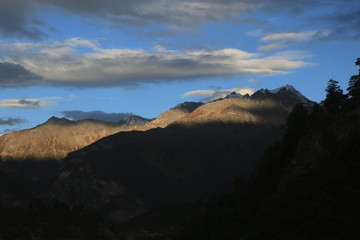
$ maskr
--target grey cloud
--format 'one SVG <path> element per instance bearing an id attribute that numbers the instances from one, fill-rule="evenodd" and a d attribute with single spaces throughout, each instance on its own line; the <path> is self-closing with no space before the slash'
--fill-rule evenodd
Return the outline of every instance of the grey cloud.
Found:
<path id="1" fill-rule="evenodd" d="M 32 7 L 35 3 L 30 0 L 15 0 L 17 1 L 9 0 L 0 0 L 0 32 L 7 36 L 14 37 L 26 37 L 32 39 L 39 39 L 47 35 L 37 28 L 41 21 L 35 17 L 32 13 Z"/>
<path id="2" fill-rule="evenodd" d="M 36 100 L 21 99 L 17 102 L 21 105 L 27 106 L 29 108 L 40 108 L 40 101 Z"/>
<path id="3" fill-rule="evenodd" d="M 220 86 L 209 86 L 209 89 L 217 91 L 215 90 L 220 90 L 223 88 Z"/>
<path id="4" fill-rule="evenodd" d="M 100 1 L 94 0 L 87 0 L 85 4 L 83 0 L 74 0 L 70 1 L 58 0 L 0 0 L 0 31 L 6 34 L 13 35 L 20 35 L 32 38 L 38 38 L 44 35 L 38 29 L 34 23 L 38 21 L 35 15 L 35 10 L 40 11 L 46 9 L 46 7 L 54 7 L 78 16 L 100 19 L 111 24 L 119 24 L 123 27 L 130 26 L 151 26 L 158 30 L 154 24 L 161 24 L 169 29 L 189 29 L 211 22 L 230 20 L 243 24 L 265 24 L 262 20 L 258 19 L 251 15 L 252 13 L 270 15 L 280 13 L 284 13 L 293 16 L 305 16 L 305 20 L 312 16 L 317 16 L 321 19 L 324 19 L 323 9 L 332 9 L 333 11 L 331 16 L 339 23 L 348 27 L 354 27 L 359 25 L 353 21 L 342 17 L 344 11 L 340 10 L 345 7 L 359 9 L 359 4 L 358 0 L 347 0 L 345 4 L 343 0 L 305 0 L 299 1 L 277 0 L 225 0 L 221 1 L 215 0 L 185 0 L 181 1 L 169 0 L 104 0 Z M 358 29 L 355 28 L 351 30 L 359 33 Z M 318 22 L 311 22 L 312 26 Z M 357 20 L 359 16 L 354 16 Z"/>
<path id="5" fill-rule="evenodd" d="M 344 4 L 337 9 L 326 14 L 310 18 L 310 20 L 320 22 L 323 26 L 331 25 L 330 30 L 331 28 L 331 33 L 327 35 L 322 35 L 320 31 L 318 36 L 318 40 L 326 40 L 330 41 L 337 40 L 355 40 L 360 38 L 360 3 L 358 0 L 357 3 L 352 5 L 350 4 Z"/>
<path id="6" fill-rule="evenodd" d="M 0 125 L 7 125 L 12 126 L 22 124 L 27 122 L 27 120 L 20 118 L 7 118 L 9 119 L 0 118 Z"/>
<path id="7" fill-rule="evenodd" d="M 127 117 L 131 115 L 131 113 L 108 113 L 101 111 L 93 111 L 87 112 L 75 110 L 71 111 L 62 111 L 58 113 L 60 113 L 65 117 L 76 121 L 79 120 L 88 119 L 92 119 L 110 122 L 118 122 L 118 121 Z"/>
<path id="8" fill-rule="evenodd" d="M 38 80 L 42 78 L 28 70 L 23 66 L 18 64 L 16 64 L 9 62 L 0 62 L 0 87 L 4 87 L 23 86 L 27 86 L 31 85 Z"/>

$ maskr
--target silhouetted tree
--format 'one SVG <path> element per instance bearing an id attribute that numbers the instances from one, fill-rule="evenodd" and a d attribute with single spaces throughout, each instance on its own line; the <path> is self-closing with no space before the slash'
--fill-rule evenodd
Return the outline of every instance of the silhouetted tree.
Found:
<path id="1" fill-rule="evenodd" d="M 327 93 L 326 98 L 323 102 L 323 105 L 326 110 L 331 114 L 335 114 L 339 112 L 345 104 L 347 97 L 344 93 L 343 95 L 343 90 L 338 85 L 338 81 L 334 80 L 335 79 L 330 79 L 328 82 L 326 90 Z"/>
<path id="2" fill-rule="evenodd" d="M 349 93 L 349 95 L 352 99 L 352 100 L 356 102 L 360 101 L 360 70 L 359 68 L 359 73 L 358 75 L 354 75 L 350 78 L 349 82 L 349 86 L 347 89 Z M 360 67 L 360 58 L 357 58 L 357 60 L 354 64 Z"/>

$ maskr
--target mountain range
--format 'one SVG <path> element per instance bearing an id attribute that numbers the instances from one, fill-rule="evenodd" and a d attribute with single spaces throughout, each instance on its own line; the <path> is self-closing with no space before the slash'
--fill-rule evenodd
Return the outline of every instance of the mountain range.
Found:
<path id="1" fill-rule="evenodd" d="M 298 102 L 309 106 L 315 104 L 290 86 L 285 86 L 275 90 L 262 89 L 249 96 L 240 96 L 231 94 L 225 98 L 206 103 L 184 102 L 159 115 L 156 119 L 150 120 L 134 115 L 115 124 L 92 120 L 73 121 L 52 117 L 46 122 L 34 128 L 10 133 L 0 137 L 0 158 L 24 179 L 45 199 L 54 199 L 73 205 L 79 202 L 101 214 L 107 221 L 122 222 L 139 215 L 157 206 L 208 198 L 217 193 L 230 189 L 236 177 L 246 178 L 256 161 L 264 152 L 267 146 L 280 138 L 282 134 L 282 126 L 293 107 Z M 49 159 L 56 160 L 51 166 Z"/>
<path id="2" fill-rule="evenodd" d="M 305 97 L 292 86 L 286 85 L 286 86 L 270 91 L 266 89 L 262 89 L 256 92 L 251 96 L 242 96 L 238 94 L 232 93 L 223 99 L 214 100 L 223 102 L 220 104 L 207 103 L 205 107 L 189 115 L 187 115 L 205 103 L 199 102 L 185 102 L 178 105 L 161 114 L 156 119 L 147 119 L 140 116 L 132 115 L 124 119 L 120 119 L 118 123 L 113 123 L 90 119 L 77 121 L 72 121 L 65 118 L 60 118 L 52 117 L 46 122 L 34 128 L 13 132 L 0 136 L 0 158 L 4 160 L 9 159 L 23 160 L 26 159 L 62 159 L 69 153 L 82 148 L 104 137 L 123 131 L 131 131 L 136 130 L 143 131 L 159 127 L 163 128 L 171 124 L 184 117 L 181 121 L 183 123 L 189 123 L 213 121 L 221 120 L 227 122 L 243 122 L 247 117 L 249 122 L 256 121 L 261 121 L 272 122 L 278 125 L 279 121 L 275 119 L 270 120 L 269 116 L 265 119 L 261 119 L 253 114 L 256 110 L 262 107 L 256 106 L 255 101 L 269 99 L 282 103 L 289 111 L 297 103 L 301 103 L 307 106 L 311 106 L 315 103 Z M 243 98 L 249 99 L 249 101 L 239 101 Z M 200 114 L 200 110 L 205 112 Z M 228 99 L 228 101 L 221 101 L 226 99 Z M 195 114 L 199 116 L 194 118 Z M 273 114 L 275 118 L 278 116 Z"/>

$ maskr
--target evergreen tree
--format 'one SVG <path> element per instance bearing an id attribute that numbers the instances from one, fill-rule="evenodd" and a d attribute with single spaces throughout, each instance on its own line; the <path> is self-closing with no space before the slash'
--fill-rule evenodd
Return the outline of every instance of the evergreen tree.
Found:
<path id="1" fill-rule="evenodd" d="M 326 110 L 331 114 L 335 114 L 339 112 L 345 104 L 347 97 L 344 93 L 343 95 L 343 91 L 338 85 L 338 81 L 334 80 L 335 79 L 330 79 L 328 82 L 326 90 L 327 93 L 326 98 L 323 102 L 323 105 Z"/>
<path id="2" fill-rule="evenodd" d="M 349 87 L 347 89 L 352 100 L 356 102 L 360 101 L 360 68 L 359 70 L 359 74 L 357 75 L 353 75 L 350 79 L 349 83 Z M 360 67 L 360 58 L 357 58 L 357 60 L 354 64 Z"/>

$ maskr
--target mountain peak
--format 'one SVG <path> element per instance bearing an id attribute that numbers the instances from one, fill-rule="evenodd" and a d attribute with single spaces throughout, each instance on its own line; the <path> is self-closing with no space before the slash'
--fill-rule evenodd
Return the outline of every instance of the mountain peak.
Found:
<path id="1" fill-rule="evenodd" d="M 275 93 L 275 94 L 280 92 L 281 91 L 288 91 L 292 92 L 301 93 L 291 85 L 287 85 L 289 84 L 285 85 L 281 87 L 271 90 L 270 91 L 271 93 Z"/>
<path id="2" fill-rule="evenodd" d="M 232 92 L 226 96 L 225 99 L 234 98 L 242 97 L 244 96 L 240 94 L 235 92 Z"/>
<path id="3" fill-rule="evenodd" d="M 144 125 L 149 122 L 151 121 L 151 119 L 147 119 L 137 115 L 131 115 L 126 118 L 119 121 L 119 122 L 124 124 L 125 125 L 131 125 L 135 124 Z"/>
<path id="4" fill-rule="evenodd" d="M 291 85 L 287 85 L 271 90 L 265 89 L 261 89 L 255 92 L 250 98 L 253 99 L 258 100 L 262 100 L 268 98 L 273 99 L 282 103 L 283 105 L 288 106 L 293 106 L 298 103 L 300 103 L 307 107 L 311 108 L 314 104 L 315 102 L 312 101 L 307 98 L 300 92 Z"/>
<path id="5" fill-rule="evenodd" d="M 64 118 L 58 118 L 54 116 L 53 116 L 47 120 L 44 124 L 48 124 L 63 125 L 67 125 L 71 123 L 72 123 L 74 122 L 68 119 L 63 117 Z"/>
<path id="6" fill-rule="evenodd" d="M 177 105 L 170 109 L 172 110 L 176 110 L 176 109 L 184 111 L 189 112 L 189 113 L 193 111 L 200 106 L 204 104 L 205 103 L 199 102 L 190 102 L 186 101 Z"/>

